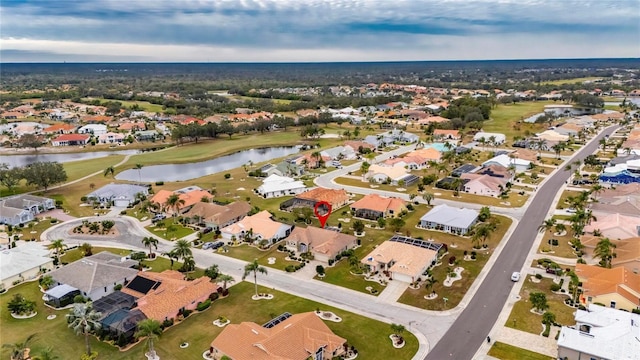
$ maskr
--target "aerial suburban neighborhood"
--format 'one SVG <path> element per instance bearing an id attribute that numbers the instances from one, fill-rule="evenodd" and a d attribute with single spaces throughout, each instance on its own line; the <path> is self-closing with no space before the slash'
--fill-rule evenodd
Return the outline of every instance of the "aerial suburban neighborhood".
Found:
<path id="1" fill-rule="evenodd" d="M 196 77 L 161 73 L 164 65 L 156 64 L 156 76 L 132 63 L 121 80 L 127 87 L 109 85 L 107 79 L 120 79 L 116 72 L 88 73 L 81 68 L 60 76 L 55 65 L 36 67 L 25 81 L 20 70 L 4 70 L 0 101 L 0 275 L 1 335 L 4 359 L 294 359 L 640 359 L 640 84 L 638 62 L 566 66 L 550 60 L 540 65 L 520 64 L 501 73 L 499 82 L 484 81 L 493 68 L 484 66 L 475 80 L 435 67 L 448 82 L 389 75 L 364 67 L 371 75 L 330 86 L 319 71 L 303 87 L 295 72 L 278 81 L 253 82 L 238 75 L 234 87 Z M 255 78 L 273 76 L 254 69 Z"/>

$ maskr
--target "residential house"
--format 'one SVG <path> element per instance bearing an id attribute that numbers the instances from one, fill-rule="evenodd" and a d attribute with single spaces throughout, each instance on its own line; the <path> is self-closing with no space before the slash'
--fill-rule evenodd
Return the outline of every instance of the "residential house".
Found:
<path id="1" fill-rule="evenodd" d="M 566 135 L 570 137 L 574 137 L 578 135 L 578 133 L 584 128 L 581 126 L 576 124 L 570 123 L 566 123 L 562 125 L 555 128 L 554 131 L 562 135 Z"/>
<path id="2" fill-rule="evenodd" d="M 482 163 L 482 166 L 485 167 L 492 165 L 499 165 L 506 169 L 513 168 L 515 172 L 521 173 L 530 170 L 531 161 L 520 159 L 515 157 L 511 157 L 506 154 L 501 154 L 490 159 Z"/>
<path id="3" fill-rule="evenodd" d="M 83 296 L 87 297 L 93 300 L 99 299 L 115 291 L 113 286 L 122 285 L 134 278 L 139 271 L 133 267 L 137 267 L 138 261 L 130 260 L 109 252 L 104 251 L 81 259 L 57 269 L 49 273 L 57 285 L 65 284 L 81 291 Z"/>
<path id="4" fill-rule="evenodd" d="M 131 295 L 120 291 L 116 291 L 93 302 L 92 306 L 95 311 L 101 314 L 99 320 L 102 331 L 110 333 L 111 337 L 116 339 L 122 337 L 128 339 L 132 339 L 137 329 L 137 323 L 147 318 L 139 309 L 135 308 L 137 299 Z"/>
<path id="5" fill-rule="evenodd" d="M 228 324 L 223 330 L 211 343 L 212 356 L 219 359 L 225 356 L 235 360 L 306 360 L 310 359 L 319 360 L 329 360 L 342 356 L 345 351 L 346 340 L 334 334 L 324 322 L 313 312 L 292 315 L 286 313 L 261 326 L 252 322 L 243 322 L 239 324 Z"/>
<path id="6" fill-rule="evenodd" d="M 98 143 L 103 144 L 119 144 L 123 142 L 125 138 L 124 134 L 111 132 L 106 132 L 108 133 L 102 134 L 97 136 L 98 142 Z"/>
<path id="7" fill-rule="evenodd" d="M 231 225 L 243 219 L 251 210 L 251 205 L 244 201 L 238 201 L 225 205 L 219 205 L 215 203 L 201 202 L 196 203 L 189 211 L 185 213 L 185 216 L 194 219 L 199 223 L 203 223 L 207 226 L 215 230 Z"/>
<path id="8" fill-rule="evenodd" d="M 546 130 L 544 131 L 536 134 L 535 139 L 538 140 L 545 140 L 547 143 L 547 147 L 549 148 L 555 144 L 561 142 L 567 141 L 569 138 L 569 136 L 562 134 L 559 133 L 554 130 Z"/>
<path id="9" fill-rule="evenodd" d="M 407 154 L 406 156 L 402 157 L 394 157 L 386 160 L 382 162 L 382 166 L 394 167 L 398 167 L 410 170 L 415 170 L 427 168 L 429 165 L 429 161 L 426 159 L 418 155 Z"/>
<path id="10" fill-rule="evenodd" d="M 301 181 L 288 177 L 272 174 L 263 180 L 263 184 L 256 189 L 255 188 L 256 193 L 266 198 L 296 195 L 307 190 L 306 185 Z"/>
<path id="11" fill-rule="evenodd" d="M 357 158 L 357 153 L 350 147 L 341 146 L 337 146 L 332 148 L 321 151 L 320 153 L 323 158 L 327 157 L 331 160 L 353 160 Z"/>
<path id="12" fill-rule="evenodd" d="M 327 263 L 343 251 L 354 248 L 358 243 L 357 238 L 351 235 L 345 234 L 335 231 L 310 226 L 306 228 L 296 227 L 286 239 L 286 247 L 299 253 L 304 253 L 309 252 L 313 255 L 315 260 Z"/>
<path id="13" fill-rule="evenodd" d="M 459 176 L 464 182 L 462 186 L 462 190 L 467 193 L 476 195 L 497 197 L 505 190 L 508 180 L 504 178 L 491 176 L 492 175 L 473 173 L 466 173 Z"/>
<path id="14" fill-rule="evenodd" d="M 360 152 L 361 149 L 368 149 L 372 151 L 376 149 L 375 148 L 372 144 L 370 144 L 364 141 L 357 141 L 354 140 L 350 141 L 346 141 L 343 146 L 350 148 L 355 152 Z"/>
<path id="15" fill-rule="evenodd" d="M 107 126 L 103 124 L 89 124 L 79 128 L 78 131 L 79 134 L 93 134 L 94 136 L 98 136 L 108 133 Z"/>
<path id="16" fill-rule="evenodd" d="M 368 172 L 363 175 L 363 181 L 372 181 L 378 183 L 383 183 L 388 182 L 394 185 L 398 185 L 400 181 L 406 178 L 409 174 L 407 170 L 403 167 L 395 167 L 385 166 L 374 164 L 369 167 Z"/>
<path id="17" fill-rule="evenodd" d="M 591 223 L 587 224 L 584 229 L 585 233 L 592 234 L 597 230 L 601 233 L 603 237 L 607 237 L 613 240 L 640 236 L 640 216 L 628 216 L 617 213 L 601 215 L 595 212 L 596 220 L 592 220 Z"/>
<path id="18" fill-rule="evenodd" d="M 513 180 L 513 174 L 509 169 L 498 164 L 488 165 L 480 168 L 473 174 L 480 175 L 486 175 L 497 178 L 504 179 L 505 183 Z"/>
<path id="19" fill-rule="evenodd" d="M 43 129 L 42 132 L 47 135 L 52 134 L 50 135 L 57 134 L 70 134 L 74 132 L 76 128 L 75 126 L 70 124 L 64 123 L 58 123 Z"/>
<path id="20" fill-rule="evenodd" d="M 431 210 L 420 218 L 419 226 L 423 228 L 437 230 L 451 233 L 457 235 L 466 235 L 476 223 L 479 215 L 478 211 L 471 209 L 451 207 L 445 204 L 440 204 L 431 209 Z"/>
<path id="21" fill-rule="evenodd" d="M 455 169 L 451 172 L 451 176 L 456 177 L 460 177 L 462 174 L 471 173 L 477 168 L 475 165 L 467 163 L 462 165 Z"/>
<path id="22" fill-rule="evenodd" d="M 144 131 L 146 128 L 146 124 L 143 122 L 126 122 L 124 123 L 123 123 L 118 126 L 118 130 L 127 132 Z"/>
<path id="23" fill-rule="evenodd" d="M 620 309 L 631 311 L 634 309 L 640 309 L 640 274 L 636 274 L 623 267 L 609 269 L 598 266 L 582 264 L 576 264 L 575 272 L 582 284 L 582 293 L 579 300 L 581 304 L 586 306 L 596 303 L 603 304 L 611 308 Z"/>
<path id="24" fill-rule="evenodd" d="M 17 225 L 26 223 L 35 219 L 35 216 L 41 213 L 55 208 L 55 204 L 53 199 L 26 194 L 22 194 L 22 195 L 0 198 L 0 224 Z"/>
<path id="25" fill-rule="evenodd" d="M 431 161 L 436 162 L 441 162 L 442 152 L 433 147 L 425 147 L 425 148 L 413 151 L 407 154 L 407 156 L 412 155 L 416 155 L 421 157 L 425 159 L 429 162 Z"/>
<path id="26" fill-rule="evenodd" d="M 173 214 L 177 209 L 167 208 L 167 199 L 173 194 L 177 194 L 182 202 L 178 204 L 177 211 L 179 213 L 184 213 L 197 203 L 202 201 L 203 198 L 211 199 L 212 195 L 208 192 L 196 186 L 193 186 L 181 189 L 174 192 L 162 189 L 157 192 L 149 201 L 153 203 L 159 204 L 165 213 Z"/>
<path id="27" fill-rule="evenodd" d="M 210 281 L 208 277 L 201 277 L 194 280 L 185 280 L 184 274 L 174 270 L 166 270 L 160 273 L 152 272 L 139 272 L 121 291 L 136 298 L 137 305 L 136 309 L 140 310 L 146 317 L 161 322 L 167 319 L 176 319 L 181 309 L 190 310 L 195 310 L 198 304 L 207 300 L 212 293 L 217 293 L 219 286 Z"/>
<path id="28" fill-rule="evenodd" d="M 525 160 L 531 162 L 536 162 L 537 160 L 537 152 L 529 149 L 523 148 L 521 148 L 511 153 L 511 157 L 512 156 L 518 159 Z"/>
<path id="29" fill-rule="evenodd" d="M 557 342 L 558 348 L 558 359 L 568 359 L 572 360 L 585 359 L 638 359 L 640 352 L 640 341 L 638 341 L 640 329 L 640 315 L 593 304 L 590 304 L 587 310 L 576 310 L 574 317 L 576 324 L 572 326 L 562 326 Z"/>
<path id="30" fill-rule="evenodd" d="M 14 286 L 17 283 L 37 278 L 43 271 L 47 271 L 54 268 L 53 259 L 49 256 L 50 252 L 39 243 L 31 242 L 26 243 L 10 249 L 0 251 L 0 289 L 7 290 Z"/>
<path id="31" fill-rule="evenodd" d="M 349 194 L 343 189 L 335 190 L 318 187 L 299 194 L 293 198 L 282 203 L 280 207 L 282 209 L 288 209 L 302 207 L 315 208 L 316 203 L 323 201 L 329 203 L 334 211 L 346 205 L 349 201 Z"/>
<path id="32" fill-rule="evenodd" d="M 138 141 L 152 141 L 163 137 L 159 134 L 157 130 L 142 130 L 135 133 L 135 136 Z M 156 129 L 158 129 L 158 125 L 156 125 Z"/>
<path id="33" fill-rule="evenodd" d="M 51 140 L 52 146 L 83 146 L 87 144 L 90 138 L 90 135 L 76 134 L 62 134 Z"/>
<path id="34" fill-rule="evenodd" d="M 395 217 L 399 216 L 402 211 L 406 210 L 406 202 L 401 199 L 393 197 L 383 197 L 376 194 L 370 194 L 363 197 L 363 198 L 355 202 L 350 205 L 351 210 L 354 217 L 362 218 L 372 220 L 377 220 L 378 218 Z"/>
<path id="35" fill-rule="evenodd" d="M 235 239 L 241 241 L 246 238 L 252 240 L 256 244 L 260 244 L 261 241 L 266 240 L 268 245 L 272 244 L 290 235 L 293 226 L 272 220 L 272 215 L 266 209 L 256 214 L 245 217 L 240 221 L 221 229 L 221 234 L 224 239 L 229 240 Z"/>
<path id="36" fill-rule="evenodd" d="M 434 139 L 443 140 L 460 140 L 461 138 L 459 131 L 460 130 L 458 130 L 434 129 L 433 135 Z"/>
<path id="37" fill-rule="evenodd" d="M 442 248 L 443 244 L 396 235 L 389 240 L 383 242 L 362 259 L 361 263 L 367 268 L 367 272 L 371 273 L 378 272 L 384 272 L 389 274 L 391 279 L 408 283 L 412 283 L 419 280 L 427 270 L 436 263 L 439 250 Z"/>
<path id="38" fill-rule="evenodd" d="M 127 207 L 137 200 L 142 196 L 149 196 L 149 188 L 145 186 L 126 184 L 117 184 L 113 183 L 104 186 L 90 193 L 86 196 L 88 202 L 96 201 L 104 205 L 111 204 L 117 207 Z"/>
<path id="39" fill-rule="evenodd" d="M 597 198 L 597 202 L 593 202 L 589 204 L 589 208 L 593 211 L 602 214 L 609 214 L 618 213 L 622 215 L 631 216 L 640 214 L 640 183 L 632 183 L 628 184 L 622 184 L 615 187 L 605 189 L 599 194 L 593 194 L 593 196 Z"/>
<path id="40" fill-rule="evenodd" d="M 640 159 L 633 160 L 628 160 L 624 163 L 621 163 L 614 166 L 606 167 L 602 173 L 599 178 L 601 182 L 619 184 L 640 183 Z"/>
<path id="41" fill-rule="evenodd" d="M 506 142 L 506 136 L 503 134 L 499 133 L 495 133 L 483 132 L 482 131 L 475 134 L 473 140 L 479 142 L 483 142 L 483 140 L 486 144 L 498 146 Z"/>

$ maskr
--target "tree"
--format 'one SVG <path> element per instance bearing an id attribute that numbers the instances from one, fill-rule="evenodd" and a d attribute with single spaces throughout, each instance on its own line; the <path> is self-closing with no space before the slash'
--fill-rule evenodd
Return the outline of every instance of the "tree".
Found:
<path id="1" fill-rule="evenodd" d="M 3 344 L 2 347 L 9 349 L 10 353 L 11 353 L 10 358 L 12 360 L 25 360 L 25 353 L 29 346 L 31 342 L 36 338 L 36 334 L 30 334 L 24 341 L 11 344 Z"/>
<path id="2" fill-rule="evenodd" d="M 45 290 L 47 290 L 51 288 L 55 283 L 55 282 L 52 277 L 53 276 L 47 275 L 43 276 L 42 276 L 39 281 L 40 286 Z"/>
<path id="3" fill-rule="evenodd" d="M 352 226 L 355 233 L 360 234 L 364 231 L 365 226 L 363 222 L 360 220 L 355 220 Z"/>
<path id="4" fill-rule="evenodd" d="M 600 259 L 600 266 L 607 268 L 611 268 L 612 260 L 618 255 L 612 250 L 617 247 L 616 244 L 612 243 L 609 238 L 602 238 L 597 244 L 593 252 L 595 257 Z"/>
<path id="5" fill-rule="evenodd" d="M 206 269 L 205 268 L 204 275 L 210 278 L 212 280 L 210 281 L 215 281 L 220 275 L 219 268 L 217 264 L 213 264 Z"/>
<path id="6" fill-rule="evenodd" d="M 144 165 L 139 163 L 136 163 L 135 165 L 135 169 L 137 169 L 139 174 L 139 182 L 141 182 L 141 169 L 142 169 Z M 197 141 L 196 142 L 197 144 Z"/>
<path id="7" fill-rule="evenodd" d="M 479 214 L 478 219 L 483 222 L 487 220 L 491 217 L 491 212 L 489 207 L 487 206 L 483 206 L 480 210 Z"/>
<path id="8" fill-rule="evenodd" d="M 19 167 L 9 168 L 8 164 L 4 163 L 0 165 L 0 184 L 4 186 L 13 194 L 15 188 L 20 182 L 23 179 L 22 168 Z"/>
<path id="9" fill-rule="evenodd" d="M 21 315 L 25 315 L 32 314 L 36 309 L 36 302 L 27 299 L 21 294 L 17 292 L 7 304 L 7 308 L 12 314 Z"/>
<path id="10" fill-rule="evenodd" d="M 217 284 L 218 283 L 222 282 L 223 284 L 223 294 L 226 293 L 227 289 L 227 284 L 230 283 L 234 282 L 235 280 L 231 275 L 225 274 L 219 274 L 216 279 Z"/>
<path id="11" fill-rule="evenodd" d="M 37 152 L 38 148 L 42 146 L 44 144 L 43 143 L 40 137 L 34 134 L 26 133 L 25 133 L 18 139 L 18 143 L 19 147 L 24 148 L 32 148 Z"/>
<path id="12" fill-rule="evenodd" d="M 554 218 L 550 218 L 548 219 L 547 219 L 538 227 L 538 231 L 541 233 L 552 230 L 556 225 L 556 221 Z"/>
<path id="13" fill-rule="evenodd" d="M 67 174 L 62 164 L 55 162 L 35 162 L 25 167 L 23 171 L 23 176 L 26 180 L 28 185 L 35 185 L 44 188 L 45 192 L 47 191 L 49 186 L 63 182 L 67 180 Z"/>
<path id="14" fill-rule="evenodd" d="M 402 336 L 403 332 L 404 334 L 405 328 L 403 325 L 399 324 L 391 324 L 390 326 L 393 333 L 395 335 L 397 339 L 397 343 L 401 344 L 405 341 Z"/>
<path id="15" fill-rule="evenodd" d="M 59 256 L 62 250 L 63 250 L 67 247 L 64 243 L 64 239 L 57 239 L 55 240 L 54 240 L 49 244 L 47 248 L 50 250 L 54 250 L 55 252 L 56 258 L 59 258 Z"/>
<path id="16" fill-rule="evenodd" d="M 180 198 L 179 195 L 174 193 L 170 195 L 167 199 L 164 204 L 165 208 L 171 209 L 173 212 L 174 222 L 177 215 L 181 206 L 185 204 L 185 200 Z"/>
<path id="17" fill-rule="evenodd" d="M 80 245 L 79 249 L 83 252 L 83 256 L 92 256 L 92 250 L 93 248 L 91 244 L 86 242 Z"/>
<path id="18" fill-rule="evenodd" d="M 324 275 L 325 271 L 324 267 L 321 265 L 317 265 L 316 268 L 316 273 L 321 276 Z"/>
<path id="19" fill-rule="evenodd" d="M 39 351 L 38 356 L 32 359 L 37 360 L 59 360 L 60 358 L 56 355 L 54 354 L 53 349 L 52 347 L 48 347 Z"/>
<path id="20" fill-rule="evenodd" d="M 176 257 L 184 260 L 189 257 L 192 257 L 193 254 L 191 248 L 191 244 L 189 241 L 182 239 L 178 240 L 177 240 L 172 251 L 173 251 Z"/>
<path id="21" fill-rule="evenodd" d="M 99 321 L 102 315 L 94 310 L 91 301 L 87 303 L 75 303 L 67 316 L 68 326 L 75 331 L 76 335 L 83 334 L 85 338 L 86 354 L 91 356 L 91 348 L 89 340 L 89 333 L 98 329 L 102 326 Z"/>
<path id="22" fill-rule="evenodd" d="M 425 286 L 428 290 L 432 290 L 433 286 L 439 281 L 432 276 L 430 276 L 425 282 Z"/>
<path id="23" fill-rule="evenodd" d="M 261 267 L 258 263 L 256 258 L 252 263 L 247 264 L 244 269 L 244 273 L 241 280 L 245 280 L 246 277 L 252 273 L 253 273 L 254 278 L 255 290 L 255 294 L 256 298 L 258 296 L 257 279 L 257 273 L 261 273 L 265 275 L 267 275 L 267 269 L 262 266 Z"/>
<path id="24" fill-rule="evenodd" d="M 389 221 L 389 225 L 390 225 L 394 232 L 399 232 L 405 225 L 405 221 L 402 219 L 398 217 L 394 217 Z"/>
<path id="25" fill-rule="evenodd" d="M 152 237 L 145 237 L 140 241 L 142 242 L 144 246 L 149 248 L 149 257 L 151 258 L 153 257 L 153 253 L 152 248 L 153 246 L 156 250 L 157 248 L 158 241 L 156 238 Z"/>
<path id="26" fill-rule="evenodd" d="M 137 323 L 137 330 L 134 335 L 136 338 L 147 337 L 147 345 L 149 350 L 148 354 L 151 359 L 155 358 L 156 354 L 153 343 L 162 333 L 162 329 L 161 325 L 157 320 L 153 319 L 145 319 Z"/>
<path id="27" fill-rule="evenodd" d="M 563 223 L 559 223 L 555 225 L 555 230 L 556 234 L 561 234 L 566 231 L 566 227 Z"/>
<path id="28" fill-rule="evenodd" d="M 556 319 L 555 314 L 551 312 L 548 311 L 543 314 L 543 318 L 542 322 L 545 324 L 549 325 L 555 323 Z"/>
<path id="29" fill-rule="evenodd" d="M 544 293 L 540 292 L 532 292 L 529 297 L 529 301 L 530 301 L 532 305 L 534 310 L 538 311 L 542 311 L 546 310 L 549 306 L 547 302 L 546 296 Z"/>
<path id="30" fill-rule="evenodd" d="M 473 230 L 472 241 L 476 246 L 480 243 L 485 247 L 486 241 L 491 234 L 495 231 L 497 226 L 493 223 L 489 222 L 490 223 L 482 223 L 475 226 Z"/>
<path id="31" fill-rule="evenodd" d="M 105 177 L 109 175 L 111 175 L 113 177 L 115 173 L 115 170 L 113 166 L 108 166 L 104 171 L 103 176 Z"/>
<path id="32" fill-rule="evenodd" d="M 425 200 L 430 207 L 430 205 L 434 198 L 434 194 L 429 192 L 424 192 L 422 196 L 423 200 Z"/>

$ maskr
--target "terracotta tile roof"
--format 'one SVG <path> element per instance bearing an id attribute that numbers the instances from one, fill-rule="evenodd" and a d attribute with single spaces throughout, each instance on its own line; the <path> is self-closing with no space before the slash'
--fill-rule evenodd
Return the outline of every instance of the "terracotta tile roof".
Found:
<path id="1" fill-rule="evenodd" d="M 85 141 L 89 139 L 91 135 L 79 134 L 63 134 L 58 136 L 55 139 L 51 140 L 57 142 L 66 141 Z"/>
<path id="2" fill-rule="evenodd" d="M 211 198 L 211 194 L 204 190 L 196 190 L 185 193 L 180 193 L 179 198 L 185 202 L 179 207 L 182 209 L 189 207 L 201 201 L 202 198 L 205 197 Z M 164 206 L 167 200 L 174 192 L 167 190 L 162 189 L 157 192 L 149 201 L 160 204 L 162 206 Z M 172 209 L 167 209 L 166 212 L 172 212 Z"/>
<path id="3" fill-rule="evenodd" d="M 445 136 L 450 136 L 453 138 L 458 138 L 459 136 L 459 130 L 451 130 L 439 129 L 435 129 L 433 133 L 434 136 L 442 136 L 447 137 Z"/>
<path id="4" fill-rule="evenodd" d="M 600 230 L 604 237 L 607 237 L 613 240 L 616 239 L 621 239 L 638 236 L 638 230 L 640 226 L 640 217 L 631 216 L 627 216 L 616 213 L 607 215 L 600 216 L 600 214 L 595 214 L 597 220 L 593 221 L 584 228 L 584 231 L 588 233 L 593 233 L 596 229 Z"/>
<path id="5" fill-rule="evenodd" d="M 58 123 L 53 125 L 42 130 L 45 133 L 49 133 L 68 132 L 73 131 L 76 127 L 70 124 L 60 123 Z"/>
<path id="6" fill-rule="evenodd" d="M 512 153 L 516 158 L 533 162 L 537 161 L 537 152 L 533 150 L 527 149 L 518 149 Z"/>
<path id="7" fill-rule="evenodd" d="M 412 154 L 408 154 L 407 156 L 394 158 L 383 161 L 385 165 L 394 166 L 397 164 L 402 163 L 407 164 L 414 163 L 420 165 L 425 165 L 428 163 L 429 159 L 427 159 L 419 155 Z"/>
<path id="8" fill-rule="evenodd" d="M 361 199 L 352 204 L 351 203 L 351 208 L 358 209 L 363 209 L 377 211 L 386 213 L 389 210 L 394 210 L 394 214 L 400 212 L 405 208 L 405 201 L 401 200 L 402 199 L 391 197 L 393 198 L 382 197 L 376 194 L 370 194 L 365 196 Z"/>
<path id="9" fill-rule="evenodd" d="M 331 258 L 343 250 L 350 248 L 356 245 L 356 237 L 351 235 L 341 233 L 334 231 L 310 226 L 306 228 L 297 227 L 292 231 L 291 235 L 287 238 L 287 242 L 295 242 L 295 244 L 303 243 L 307 244 L 310 251 L 327 255 Z"/>
<path id="10" fill-rule="evenodd" d="M 615 293 L 620 295 L 634 304 L 638 304 L 640 297 L 640 275 L 632 272 L 623 267 L 609 269 L 591 265 L 581 264 L 576 264 L 575 272 L 582 282 L 582 287 L 585 292 L 585 296 L 591 296 L 595 297 Z"/>
<path id="11" fill-rule="evenodd" d="M 343 350 L 343 346 L 346 340 L 334 334 L 324 322 L 313 312 L 308 312 L 294 315 L 271 328 L 265 328 L 255 323 L 249 322 L 227 325 L 211 344 L 213 348 L 235 360 L 305 360 L 314 354 L 321 347 L 325 347 L 324 354 L 332 354 L 335 350 L 339 355 Z"/>
<path id="12" fill-rule="evenodd" d="M 370 166 L 365 178 L 369 178 L 376 175 L 384 175 L 392 180 L 396 180 L 402 178 L 408 174 L 407 170 L 401 167 L 391 167 L 374 164 Z"/>
<path id="13" fill-rule="evenodd" d="M 244 201 L 238 201 L 223 206 L 213 203 L 197 202 L 185 215 L 190 217 L 201 216 L 205 222 L 213 223 L 219 225 L 228 223 L 230 221 L 247 215 L 251 209 L 251 205 Z"/>
<path id="14" fill-rule="evenodd" d="M 425 149 L 416 150 L 411 152 L 406 155 L 409 156 L 416 155 L 429 160 L 438 161 L 442 158 L 442 153 L 434 148 L 423 148 Z"/>
<path id="15" fill-rule="evenodd" d="M 632 183 L 626 184 L 616 185 L 615 188 L 611 188 L 605 189 L 598 195 L 598 199 L 609 197 L 632 195 L 640 196 L 640 183 Z"/>
<path id="16" fill-rule="evenodd" d="M 228 233 L 236 236 L 244 231 L 253 230 L 254 236 L 260 236 L 264 239 L 271 239 L 275 237 L 278 231 L 284 224 L 272 220 L 270 211 L 264 210 L 251 216 L 247 216 L 238 222 L 221 229 L 222 232 Z"/>
<path id="17" fill-rule="evenodd" d="M 80 119 L 84 122 L 107 122 L 112 120 L 113 119 L 111 116 L 99 115 L 87 115 L 89 116 L 84 116 Z"/>
<path id="18" fill-rule="evenodd" d="M 418 123 L 421 124 L 427 124 L 435 122 L 436 123 L 440 123 L 449 121 L 449 119 L 439 116 L 430 116 L 430 117 L 423 119 L 418 120 Z M 445 105 L 440 105 L 443 106 Z"/>
<path id="19" fill-rule="evenodd" d="M 184 308 L 192 310 L 196 307 L 198 302 L 206 301 L 210 294 L 216 292 L 218 288 L 217 284 L 212 283 L 208 277 L 201 277 L 192 281 L 184 280 L 184 275 L 178 271 L 172 270 L 166 270 L 160 273 L 148 272 L 139 272 L 137 276 L 161 283 L 157 288 L 151 290 L 146 294 L 141 294 L 127 287 L 123 287 L 122 291 L 138 298 L 137 301 L 137 307 L 141 311 L 149 318 L 161 321 L 175 317 L 180 309 Z"/>
<path id="20" fill-rule="evenodd" d="M 438 255 L 435 251 L 408 244 L 392 241 L 384 241 L 361 260 L 361 263 L 372 266 L 376 266 L 381 263 L 385 264 L 394 263 L 388 270 L 395 273 L 404 274 L 415 278 L 421 275 L 422 270 Z"/>
<path id="21" fill-rule="evenodd" d="M 375 146 L 366 142 L 362 141 L 357 141 L 353 140 L 351 141 L 346 141 L 344 142 L 344 146 L 348 146 L 355 150 L 356 152 L 361 147 L 371 149 L 371 150 L 375 149 Z"/>
<path id="22" fill-rule="evenodd" d="M 474 174 L 468 173 L 464 173 L 466 174 L 461 174 L 460 179 L 466 179 L 471 180 L 464 186 L 472 186 L 471 183 L 473 182 L 477 182 L 490 189 L 493 191 L 501 191 L 500 186 L 505 187 L 508 181 L 504 178 L 495 177 L 487 175 Z"/>
<path id="23" fill-rule="evenodd" d="M 134 130 L 132 129 L 145 130 L 146 126 L 144 122 L 127 122 L 119 125 L 118 128 L 120 130 Z"/>
<path id="24" fill-rule="evenodd" d="M 349 196 L 347 192 L 343 189 L 337 190 L 319 187 L 314 189 L 304 192 L 295 196 L 297 198 L 310 200 L 318 202 L 321 201 L 325 201 L 331 204 L 334 209 L 343 205 L 348 202 Z"/>

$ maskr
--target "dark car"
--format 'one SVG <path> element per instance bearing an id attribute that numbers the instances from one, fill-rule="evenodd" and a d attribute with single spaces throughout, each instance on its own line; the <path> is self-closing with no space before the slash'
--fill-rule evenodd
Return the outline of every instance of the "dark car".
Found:
<path id="1" fill-rule="evenodd" d="M 546 273 L 557 275 L 561 275 L 563 272 L 563 270 L 558 268 L 547 268 L 546 271 Z"/>
<path id="2" fill-rule="evenodd" d="M 202 235 L 203 234 L 207 234 L 211 232 L 212 231 L 213 231 L 212 227 L 205 227 L 205 228 L 201 230 Z"/>
<path id="3" fill-rule="evenodd" d="M 224 245 L 225 244 L 221 241 L 216 241 L 218 242 L 214 242 L 211 248 L 212 250 L 216 250 Z"/>

